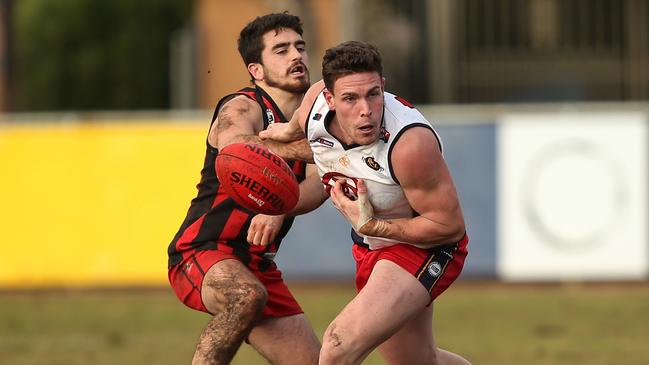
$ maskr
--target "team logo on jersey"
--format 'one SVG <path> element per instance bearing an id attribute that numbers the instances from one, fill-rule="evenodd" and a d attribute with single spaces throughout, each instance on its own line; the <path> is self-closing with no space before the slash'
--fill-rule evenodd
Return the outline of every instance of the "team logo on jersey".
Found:
<path id="1" fill-rule="evenodd" d="M 333 142 L 321 137 L 319 137 L 308 141 L 311 143 L 318 143 L 323 145 L 329 148 L 331 148 L 335 145 L 334 144 Z"/>
<path id="2" fill-rule="evenodd" d="M 272 110 L 268 109 L 266 109 L 266 113 L 269 124 L 271 124 L 275 123 L 275 119 Z"/>
<path id="3" fill-rule="evenodd" d="M 321 119 L 322 115 L 323 114 L 317 113 L 315 113 L 312 119 L 312 120 L 319 121 Z"/>
<path id="4" fill-rule="evenodd" d="M 338 160 L 341 165 L 346 168 L 347 167 L 348 167 L 350 163 L 350 159 L 345 155 L 342 155 Z"/>
<path id="5" fill-rule="evenodd" d="M 442 270 L 442 269 L 441 265 L 437 262 L 436 261 L 429 264 L 427 270 L 431 276 L 435 277 L 439 276 Z"/>
<path id="6" fill-rule="evenodd" d="M 363 161 L 372 169 L 380 172 L 384 170 L 384 168 L 380 166 L 373 156 L 368 156 L 370 157 L 363 157 Z"/>

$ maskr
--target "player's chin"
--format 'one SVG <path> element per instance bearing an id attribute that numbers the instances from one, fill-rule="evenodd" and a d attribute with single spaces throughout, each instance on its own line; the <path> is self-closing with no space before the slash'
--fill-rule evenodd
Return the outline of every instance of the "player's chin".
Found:
<path id="1" fill-rule="evenodd" d="M 306 76 L 306 77 L 294 79 L 285 86 L 285 89 L 291 92 L 296 93 L 304 93 L 309 89 L 310 85 L 308 76 Z"/>
<path id="2" fill-rule="evenodd" d="M 378 134 L 373 131 L 364 132 L 362 131 L 358 131 L 355 136 L 355 143 L 361 145 L 368 145 L 374 143 L 378 138 Z"/>

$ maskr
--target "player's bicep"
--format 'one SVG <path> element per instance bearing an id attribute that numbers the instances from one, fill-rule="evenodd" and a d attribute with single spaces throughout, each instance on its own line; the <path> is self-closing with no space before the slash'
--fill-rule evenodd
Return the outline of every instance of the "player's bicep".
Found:
<path id="1" fill-rule="evenodd" d="M 441 154 L 437 140 L 432 131 L 422 128 L 413 128 L 405 133 L 397 143 L 393 151 L 392 159 L 394 172 L 402 187 L 405 195 L 411 206 L 418 214 L 432 221 L 441 223 L 457 220 L 460 209 L 458 197 L 448 168 Z"/>
<path id="2" fill-rule="evenodd" d="M 244 136 L 256 135 L 263 127 L 263 120 L 260 109 L 255 102 L 243 96 L 238 96 L 225 103 L 219 112 L 216 120 L 212 127 L 208 138 L 211 145 L 220 149 L 232 143 L 235 143 L 239 137 Z"/>

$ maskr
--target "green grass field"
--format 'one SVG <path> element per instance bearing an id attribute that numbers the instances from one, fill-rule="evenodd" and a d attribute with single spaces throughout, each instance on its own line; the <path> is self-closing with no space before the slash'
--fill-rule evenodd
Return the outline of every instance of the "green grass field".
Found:
<path id="1" fill-rule="evenodd" d="M 506 285 L 490 283 L 462 282 L 454 284 L 436 303 L 434 326 L 439 346 L 460 353 L 475 364 L 491 365 L 514 364 L 539 365 L 561 364 L 618 365 L 649 365 L 649 284 L 568 284 L 546 285 Z M 10 291 L 0 292 L 0 364 L 27 365 L 189 364 L 197 337 L 209 317 L 185 308 L 167 288 L 135 290 L 84 290 Z M 354 295 L 352 287 L 343 285 L 310 285 L 302 283 L 291 285 L 319 336 L 342 306 Z M 242 365 L 266 364 L 245 344 L 237 355 L 233 364 Z M 383 364 L 378 354 L 372 354 L 363 364 Z"/>

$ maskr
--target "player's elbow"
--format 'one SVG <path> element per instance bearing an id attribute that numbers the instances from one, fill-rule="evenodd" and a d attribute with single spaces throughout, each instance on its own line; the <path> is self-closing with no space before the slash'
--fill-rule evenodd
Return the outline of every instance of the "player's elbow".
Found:
<path id="1" fill-rule="evenodd" d="M 449 214 L 448 219 L 444 223 L 440 225 L 439 234 L 442 238 L 443 243 L 451 243 L 458 242 L 462 239 L 466 232 L 466 228 L 461 209 L 458 208 L 452 211 L 452 214 Z"/>
<path id="2" fill-rule="evenodd" d="M 453 218 L 450 223 L 448 227 L 449 227 L 449 242 L 459 242 L 463 238 L 466 233 L 466 227 L 462 212 L 459 204 L 454 211 Z"/>
<path id="3" fill-rule="evenodd" d="M 465 225 L 463 219 L 451 219 L 453 220 L 438 221 L 432 226 L 430 231 L 428 231 L 417 239 L 414 237 L 408 242 L 424 247 L 433 247 L 433 246 L 449 244 L 458 242 L 465 236 Z"/>
<path id="4" fill-rule="evenodd" d="M 463 220 L 460 221 L 455 224 L 454 224 L 448 235 L 449 239 L 447 240 L 450 242 L 459 242 L 464 236 L 466 232 L 466 227 Z"/>

